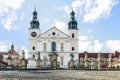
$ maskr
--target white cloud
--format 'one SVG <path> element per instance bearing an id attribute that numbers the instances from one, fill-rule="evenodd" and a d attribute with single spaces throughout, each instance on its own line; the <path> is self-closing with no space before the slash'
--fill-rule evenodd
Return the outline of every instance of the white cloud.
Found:
<path id="1" fill-rule="evenodd" d="M 63 8 L 66 13 L 69 14 L 71 10 L 69 6 L 64 6 L 64 8 Z"/>
<path id="2" fill-rule="evenodd" d="M 17 16 L 16 11 L 17 10 L 21 8 L 23 2 L 24 4 L 25 0 L 11 0 L 13 1 L 9 0 L 0 0 L 0 22 L 3 22 L 0 24 L 2 24 L 4 28 L 8 30 L 8 31 L 13 30 L 16 28 L 15 25 L 15 21 L 17 20 Z"/>
<path id="3" fill-rule="evenodd" d="M 90 42 L 89 37 L 85 36 L 79 36 L 79 49 L 80 53 L 82 51 L 88 51 L 88 49 L 90 49 L 91 40 Z"/>
<path id="4" fill-rule="evenodd" d="M 16 28 L 15 24 L 13 23 L 17 20 L 17 16 L 16 13 L 12 12 L 14 13 L 9 14 L 7 17 L 8 18 L 4 20 L 3 19 L 2 24 L 5 26 L 3 27 L 9 31 L 17 29 Z"/>
<path id="5" fill-rule="evenodd" d="M 108 47 L 110 51 L 114 51 L 118 50 L 119 52 L 120 48 L 120 40 L 107 40 L 109 41 L 105 42 L 107 47 Z"/>
<path id="6" fill-rule="evenodd" d="M 87 5 L 86 3 L 86 6 L 89 6 L 87 10 L 86 9 L 87 12 L 84 16 L 84 17 L 83 21 L 86 22 L 92 22 L 92 23 L 97 20 L 103 17 L 109 16 L 111 11 L 113 7 L 113 6 L 117 4 L 116 0 L 97 0 L 95 1 L 94 2 L 94 4 L 89 4 Z M 94 7 L 89 7 L 92 6 Z M 92 2 L 92 3 L 93 3 L 93 2 Z"/>
<path id="7" fill-rule="evenodd" d="M 5 41 L 0 41 L 0 51 L 4 51 L 3 52 L 7 50 L 8 50 L 8 45 L 6 41 L 4 42 Z"/>
<path id="8" fill-rule="evenodd" d="M 66 23 L 58 20 L 55 20 L 54 25 L 55 27 L 61 30 L 62 28 L 62 30 L 66 28 L 67 24 L 66 26 Z"/>
<path id="9" fill-rule="evenodd" d="M 94 43 L 93 50 L 96 52 L 102 51 L 103 45 L 103 43 L 101 43 L 97 40 L 94 40 Z"/>
<path id="10" fill-rule="evenodd" d="M 79 51 L 82 52 L 86 51 L 91 52 L 95 52 L 104 51 L 102 50 L 103 48 L 103 43 L 99 42 L 101 41 L 96 40 L 92 40 L 91 37 L 85 36 L 79 36 Z"/>
<path id="11" fill-rule="evenodd" d="M 94 39 L 90 37 L 92 36 L 79 36 L 79 52 L 85 52 L 83 51 L 94 52 L 100 52 L 98 51 L 105 52 L 113 52 L 117 50 L 118 51 L 120 51 L 120 40 L 106 40 L 108 41 L 101 42 L 98 40 L 91 40 Z"/>
<path id="12" fill-rule="evenodd" d="M 71 6 L 73 9 L 73 11 L 74 9 L 76 13 L 77 9 L 81 8 L 84 4 L 86 2 L 83 0 L 75 0 L 71 5 Z"/>
<path id="13" fill-rule="evenodd" d="M 74 8 L 72 9 L 75 10 L 76 13 L 81 13 L 79 14 L 83 15 L 83 22 L 88 22 L 93 23 L 97 20 L 101 19 L 102 18 L 106 18 L 107 17 L 108 18 L 110 14 L 110 13 L 113 8 L 119 1 L 117 0 L 74 0 L 70 6 L 68 6 L 68 5 L 64 7 L 64 11 L 68 14 L 68 9 L 69 11 L 70 7 Z"/>

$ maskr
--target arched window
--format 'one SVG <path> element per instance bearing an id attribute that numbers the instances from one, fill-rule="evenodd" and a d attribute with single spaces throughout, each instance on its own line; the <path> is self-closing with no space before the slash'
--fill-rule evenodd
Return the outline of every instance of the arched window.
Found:
<path id="1" fill-rule="evenodd" d="M 43 43 L 43 51 L 46 51 L 46 43 Z"/>
<path id="2" fill-rule="evenodd" d="M 72 51 L 74 51 L 74 47 L 72 47 Z"/>
<path id="3" fill-rule="evenodd" d="M 44 67 L 46 65 L 47 61 L 47 56 L 44 56 L 43 62 L 44 60 Z"/>
<path id="4" fill-rule="evenodd" d="M 52 51 L 56 51 L 56 43 L 54 42 L 52 42 Z"/>
<path id="5" fill-rule="evenodd" d="M 72 33 L 72 38 L 74 38 L 74 33 Z"/>
<path id="6" fill-rule="evenodd" d="M 35 55 L 33 55 L 33 58 L 35 58 Z"/>
<path id="7" fill-rule="evenodd" d="M 64 51 L 64 45 L 65 44 L 61 43 L 61 51 Z"/>
<path id="8" fill-rule="evenodd" d="M 33 46 L 32 49 L 35 50 L 35 46 Z"/>

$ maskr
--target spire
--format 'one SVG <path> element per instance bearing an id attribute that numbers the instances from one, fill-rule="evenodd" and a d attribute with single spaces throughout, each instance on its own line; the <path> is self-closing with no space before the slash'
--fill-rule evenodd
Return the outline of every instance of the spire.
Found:
<path id="1" fill-rule="evenodd" d="M 72 12 L 70 14 L 71 21 L 75 20 L 75 16 L 74 18 L 75 15 L 75 13 L 72 8 Z"/>
<path id="2" fill-rule="evenodd" d="M 12 42 L 11 49 L 12 50 L 14 50 L 14 46 Z"/>
<path id="3" fill-rule="evenodd" d="M 37 19 L 37 16 L 36 7 L 33 12 L 33 19 Z"/>
<path id="4" fill-rule="evenodd" d="M 37 14 L 36 7 L 33 12 L 33 18 L 31 22 L 30 23 L 30 27 L 33 29 L 38 29 L 39 27 L 39 20 L 37 18 Z"/>
<path id="5" fill-rule="evenodd" d="M 77 26 L 77 21 L 75 19 L 75 12 L 73 10 L 73 8 L 70 14 L 70 20 L 68 24 L 68 29 L 78 29 Z"/>

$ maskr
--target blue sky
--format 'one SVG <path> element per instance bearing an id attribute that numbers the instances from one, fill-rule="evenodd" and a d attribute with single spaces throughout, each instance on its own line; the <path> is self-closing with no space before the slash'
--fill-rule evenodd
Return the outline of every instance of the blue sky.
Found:
<path id="1" fill-rule="evenodd" d="M 28 29 L 30 26 L 30 22 L 32 18 L 32 13 L 35 7 L 38 13 L 38 18 L 40 22 L 40 28 L 42 32 L 43 32 L 53 27 L 53 25 L 65 32 L 67 32 L 67 24 L 69 20 L 69 14 L 72 8 L 75 11 L 76 15 L 76 20 L 78 21 L 79 35 L 79 51 L 81 52 L 85 51 L 92 52 L 100 52 L 98 51 L 105 52 L 112 52 L 116 50 L 120 51 L 120 39 L 119 35 L 120 25 L 120 1 L 118 0 L 0 0 L 0 46 L 1 50 L 0 51 L 5 51 L 9 49 L 12 42 L 14 43 L 16 49 L 23 49 L 28 50 Z"/>

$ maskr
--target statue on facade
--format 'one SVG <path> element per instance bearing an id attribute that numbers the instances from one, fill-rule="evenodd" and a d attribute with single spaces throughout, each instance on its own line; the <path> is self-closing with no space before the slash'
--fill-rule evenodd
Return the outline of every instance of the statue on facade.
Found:
<path id="1" fill-rule="evenodd" d="M 74 70 L 75 68 L 74 63 L 74 59 L 73 61 L 74 56 L 72 52 L 70 55 L 71 59 L 69 63 L 68 64 L 70 70 Z"/>
<path id="2" fill-rule="evenodd" d="M 112 54 L 109 54 L 109 64 L 108 68 L 111 68 L 112 66 Z"/>
<path id="3" fill-rule="evenodd" d="M 99 53 L 98 56 L 98 69 L 101 69 L 102 61 L 101 57 L 101 53 Z"/>
<path id="4" fill-rule="evenodd" d="M 57 69 L 57 60 L 58 54 L 54 51 L 53 51 L 49 54 L 50 60 L 50 61 L 52 69 Z"/>
<path id="5" fill-rule="evenodd" d="M 88 56 L 86 52 L 85 54 L 84 63 L 84 67 L 87 68 L 88 68 Z"/>
<path id="6" fill-rule="evenodd" d="M 41 65 L 40 64 L 40 52 L 38 52 L 38 57 L 36 65 L 37 68 L 39 69 Z"/>
<path id="7" fill-rule="evenodd" d="M 22 69 L 26 69 L 26 65 L 25 54 L 24 49 L 22 52 L 22 64 L 21 65 Z"/>

